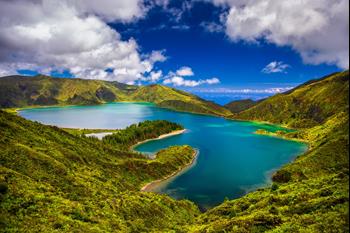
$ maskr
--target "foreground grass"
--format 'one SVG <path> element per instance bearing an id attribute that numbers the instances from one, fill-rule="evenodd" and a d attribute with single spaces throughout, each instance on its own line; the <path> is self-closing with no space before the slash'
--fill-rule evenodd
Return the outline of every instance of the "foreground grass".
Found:
<path id="1" fill-rule="evenodd" d="M 140 154 L 120 151 L 111 146 L 96 139 L 77 136 L 64 131 L 56 127 L 45 126 L 38 123 L 28 121 L 14 115 L 0 111 L 0 150 L 1 168 L 0 172 L 1 212 L 1 229 L 7 232 L 15 231 L 26 232 L 92 232 L 113 231 L 126 232 L 165 231 L 169 230 L 182 231 L 182 225 L 194 221 L 194 217 L 199 214 L 197 207 L 189 201 L 176 201 L 164 195 L 138 192 L 142 185 L 153 180 L 159 179 L 170 174 L 191 161 L 194 155 L 194 150 L 188 146 L 174 146 L 160 152 L 160 156 L 153 160 L 149 160 Z"/>

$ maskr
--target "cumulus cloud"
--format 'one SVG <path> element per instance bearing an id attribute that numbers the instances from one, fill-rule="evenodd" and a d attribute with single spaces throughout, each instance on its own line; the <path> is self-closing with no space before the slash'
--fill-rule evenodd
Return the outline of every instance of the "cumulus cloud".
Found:
<path id="1" fill-rule="evenodd" d="M 242 40 L 255 43 L 262 39 L 280 46 L 290 46 L 301 55 L 304 62 L 310 64 L 322 64 L 320 63 L 334 64 L 341 68 L 349 68 L 349 4 L 348 0 L 336 0 L 332 1 L 324 0 L 292 1 L 270 0 L 250 0 L 246 1 L 238 0 L 213 0 L 214 4 L 224 6 L 229 8 L 225 23 L 227 35 L 234 41 L 238 41 Z"/>
<path id="2" fill-rule="evenodd" d="M 286 64 L 281 61 L 273 61 L 271 62 L 265 66 L 262 70 L 263 73 L 268 73 L 266 74 L 273 73 L 286 73 L 286 69 L 290 67 L 290 65 Z"/>
<path id="3" fill-rule="evenodd" d="M 211 84 L 219 84 L 220 82 L 220 80 L 218 78 L 214 77 L 209 79 L 204 80 L 204 83 Z"/>
<path id="4" fill-rule="evenodd" d="M 213 78 L 202 80 L 187 80 L 180 76 L 173 76 L 168 78 L 163 81 L 163 84 L 170 85 L 178 86 L 193 87 L 198 86 L 203 84 L 207 84 L 211 85 L 212 84 L 216 84 L 220 83 L 220 80 L 217 78 Z"/>
<path id="5" fill-rule="evenodd" d="M 163 62 L 167 60 L 167 58 L 164 54 L 165 50 L 161 50 L 163 51 L 152 51 L 152 52 L 149 57 L 149 60 L 154 63 L 157 62 Z"/>
<path id="6" fill-rule="evenodd" d="M 140 0 L 123 0 L 119 1 L 109 0 L 100 1 L 84 0 L 65 1 L 45 0 L 15 0 L 11 1 L 2 1 L 0 11 L 0 67 L 2 75 L 13 74 L 19 69 L 28 69 L 35 70 L 41 73 L 48 74 L 53 71 L 68 71 L 76 77 L 90 79 L 115 80 L 131 84 L 153 70 L 154 63 L 165 61 L 164 51 L 154 51 L 150 54 L 140 54 L 138 45 L 134 39 L 122 40 L 120 34 L 109 26 L 105 21 L 128 21 L 140 17 L 144 14 L 144 7 Z"/>
<path id="7" fill-rule="evenodd" d="M 164 80 L 163 83 L 164 84 L 168 85 L 171 84 L 175 86 L 183 86 L 192 87 L 197 86 L 199 85 L 199 81 L 191 80 L 186 80 L 182 77 L 178 76 L 174 76 L 170 78 Z"/>
<path id="8" fill-rule="evenodd" d="M 160 80 L 160 79 L 162 76 L 163 75 L 161 70 L 157 71 L 154 71 L 150 72 L 150 74 L 148 78 L 147 77 L 147 81 L 156 82 L 159 80 Z"/>
<path id="9" fill-rule="evenodd" d="M 76 9 L 82 13 L 89 14 L 95 14 L 104 20 L 109 22 L 116 21 L 129 21 L 133 19 L 142 17 L 146 13 L 147 9 L 144 5 L 142 0 L 98 0 L 100 1 L 92 0 L 65 0 L 68 2 L 75 5 Z"/>
<path id="10" fill-rule="evenodd" d="M 177 72 L 169 71 L 169 72 L 163 79 L 163 84 L 177 86 L 193 87 L 205 84 L 211 85 L 220 83 L 219 79 L 215 77 L 212 78 L 195 80 L 190 79 L 186 79 L 183 77 L 191 76 L 195 75 L 194 74 L 191 67 L 185 66 L 182 67 L 175 71 Z"/>
<path id="11" fill-rule="evenodd" d="M 186 66 L 185 66 L 183 67 L 182 67 L 176 71 L 176 74 L 180 76 L 193 76 L 194 74 L 191 68 Z"/>

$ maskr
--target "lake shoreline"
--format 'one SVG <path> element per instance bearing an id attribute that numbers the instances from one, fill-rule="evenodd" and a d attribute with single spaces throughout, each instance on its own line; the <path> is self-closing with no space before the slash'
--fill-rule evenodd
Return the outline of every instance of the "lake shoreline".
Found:
<path id="1" fill-rule="evenodd" d="M 258 128 L 258 130 L 253 133 L 253 134 L 265 136 L 273 137 L 282 139 L 287 140 L 303 143 L 308 145 L 310 143 L 309 140 L 304 139 L 296 138 L 289 137 L 282 134 L 282 135 L 277 134 L 273 132 L 268 131 L 264 132 L 258 132 L 259 130 Z"/>
<path id="2" fill-rule="evenodd" d="M 18 112 L 22 110 L 43 108 L 58 107 L 69 107 L 90 106 L 96 106 L 108 104 L 119 103 L 130 103 L 151 104 L 159 108 L 160 108 L 176 112 L 193 114 L 221 118 L 232 121 L 245 122 L 250 122 L 260 124 L 265 124 L 277 126 L 289 129 L 299 130 L 296 128 L 294 128 L 284 124 L 280 124 L 274 123 L 268 121 L 256 120 L 241 119 L 235 118 L 228 116 L 216 114 L 206 113 L 194 112 L 182 110 L 178 110 L 173 108 L 162 107 L 153 102 L 141 101 L 115 101 L 113 102 L 107 102 L 98 104 L 84 105 L 70 105 L 72 104 L 67 105 L 63 104 L 53 105 L 36 105 L 20 107 L 2 108 L 2 110 L 12 113 L 18 114 Z"/>
<path id="3" fill-rule="evenodd" d="M 145 192 L 152 192 L 153 189 L 158 185 L 168 179 L 173 178 L 181 174 L 194 165 L 195 165 L 196 162 L 199 154 L 199 151 L 196 149 L 194 149 L 193 157 L 191 161 L 172 173 L 164 177 L 150 182 L 146 184 L 141 187 L 140 191 Z"/>
<path id="4" fill-rule="evenodd" d="M 180 166 L 180 168 L 168 175 L 148 183 L 141 183 L 139 187 L 137 187 L 139 191 L 152 192 L 159 192 L 156 191 L 166 187 L 167 184 L 173 182 L 174 177 L 180 176 L 186 172 L 190 169 L 193 168 L 197 157 L 197 153 L 194 159 L 190 162 L 183 166 Z M 135 150 L 136 147 L 141 144 L 154 140 L 158 140 L 183 133 L 187 130 L 185 129 L 181 130 L 177 130 L 166 134 L 160 135 L 159 137 L 141 141 L 129 147 L 124 149 L 129 150 L 132 152 L 137 152 L 142 154 L 150 159 L 154 159 L 156 155 L 155 153 L 143 153 Z M 247 126 L 255 128 L 255 127 L 259 127 L 260 124 L 267 124 L 273 126 L 279 126 L 279 125 L 266 122 L 251 121 L 247 120 L 242 120 L 231 118 L 210 116 L 209 114 L 204 114 L 210 117 L 217 118 L 222 118 L 230 122 L 247 122 L 253 124 L 247 124 Z M 287 141 L 295 141 L 288 138 L 283 138 L 277 135 L 274 137 L 277 137 Z M 187 112 L 189 116 L 190 115 L 203 115 L 201 114 Z M 296 158 L 297 157 L 293 157 L 293 159 L 285 164 L 293 163 Z M 297 155 L 302 155 L 311 148 L 307 147 L 305 152 L 299 154 Z M 175 110 L 169 109 L 165 109 L 172 112 L 180 112 Z M 247 134 L 252 134 L 255 132 L 251 131 Z M 103 129 L 100 129 L 102 132 L 103 134 Z M 206 121 L 212 121 L 210 119 Z M 190 130 L 192 128 L 189 126 Z M 154 106 L 159 108 L 156 105 Z M 280 169 L 280 166 L 277 167 Z M 205 119 L 207 118 L 202 118 Z"/>
<path id="5" fill-rule="evenodd" d="M 147 139 L 136 143 L 137 144 L 132 145 L 129 149 L 132 151 L 135 151 L 135 147 L 139 146 L 140 145 L 150 141 L 163 139 L 169 137 L 181 134 L 187 131 L 187 129 L 183 129 L 179 130 L 176 130 L 166 134 L 163 134 L 159 136 L 156 138 Z M 136 152 L 138 152 L 137 150 Z"/>

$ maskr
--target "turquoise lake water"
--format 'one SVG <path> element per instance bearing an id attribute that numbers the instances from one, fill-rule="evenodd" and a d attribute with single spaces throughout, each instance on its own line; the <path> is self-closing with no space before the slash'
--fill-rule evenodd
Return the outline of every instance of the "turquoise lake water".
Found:
<path id="1" fill-rule="evenodd" d="M 124 128 L 128 125 L 146 120 L 152 120 L 161 119 L 179 123 L 188 130 L 183 134 L 149 142 L 139 145 L 135 149 L 142 152 L 153 153 L 163 148 L 173 145 L 190 145 L 198 150 L 199 154 L 195 163 L 189 169 L 155 187 L 153 191 L 167 194 L 177 199 L 190 199 L 204 209 L 209 208 L 222 202 L 226 197 L 231 199 L 239 197 L 250 191 L 268 184 L 272 172 L 292 160 L 308 148 L 305 144 L 293 141 L 289 141 L 273 137 L 253 134 L 257 129 L 266 129 L 270 131 L 280 130 L 280 127 L 264 124 L 226 120 L 222 118 L 186 113 L 177 112 L 159 108 L 151 104 L 139 103 L 113 103 L 104 105 L 90 106 L 55 107 L 28 109 L 20 111 L 19 114 L 25 118 L 43 123 L 62 127 L 83 128 L 100 128 L 107 129 Z"/>

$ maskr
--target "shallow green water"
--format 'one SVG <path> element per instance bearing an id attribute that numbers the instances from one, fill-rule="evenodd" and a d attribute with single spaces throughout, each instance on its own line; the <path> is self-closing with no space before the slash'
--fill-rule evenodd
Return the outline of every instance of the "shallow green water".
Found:
<path id="1" fill-rule="evenodd" d="M 154 191 L 168 194 L 173 197 L 179 199 L 185 198 L 193 201 L 203 208 L 208 208 L 218 204 L 223 201 L 225 197 L 232 198 L 240 197 L 249 191 L 265 185 L 270 181 L 270 175 L 274 170 L 291 161 L 295 156 L 304 152 L 308 147 L 304 144 L 267 136 L 252 134 L 259 128 L 275 131 L 281 129 L 280 127 L 263 124 L 225 120 L 221 118 L 194 114 L 176 112 L 158 108 L 151 104 L 129 103 L 115 103 L 95 106 L 54 107 L 31 109 L 20 111 L 20 115 L 28 119 L 35 120 L 43 123 L 65 127 L 90 128 L 104 128 L 108 129 L 123 128 L 131 124 L 145 120 L 162 119 L 180 123 L 187 129 L 186 133 L 159 140 L 147 142 L 136 147 L 139 151 L 152 153 L 160 149 L 173 145 L 179 145 L 188 144 L 200 151 L 195 164 L 189 169 L 177 176 L 166 181 L 155 187 Z"/>

